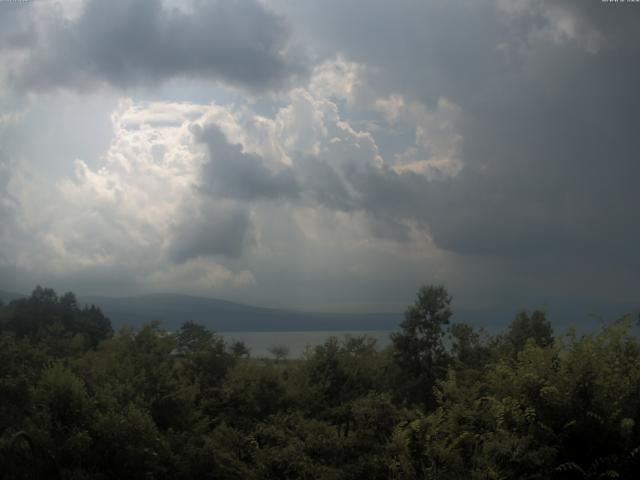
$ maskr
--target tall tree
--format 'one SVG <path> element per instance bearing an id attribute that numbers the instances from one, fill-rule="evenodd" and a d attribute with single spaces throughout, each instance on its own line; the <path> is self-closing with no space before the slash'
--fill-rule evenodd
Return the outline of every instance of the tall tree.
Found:
<path id="1" fill-rule="evenodd" d="M 442 340 L 445 332 L 443 327 L 448 324 L 452 313 L 450 307 L 452 298 L 442 285 L 435 286 L 429 285 L 420 288 L 415 303 L 406 310 L 404 320 L 400 325 L 402 330 L 391 335 L 394 348 L 394 356 L 397 363 L 409 377 L 405 382 L 405 387 L 408 391 L 409 400 L 430 405 L 433 399 L 433 387 L 437 379 L 443 376 L 447 361 L 447 354 Z"/>

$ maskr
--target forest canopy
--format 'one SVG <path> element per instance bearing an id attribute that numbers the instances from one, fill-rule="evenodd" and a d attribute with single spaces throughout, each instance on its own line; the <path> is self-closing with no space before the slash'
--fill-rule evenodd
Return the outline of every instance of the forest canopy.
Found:
<path id="1" fill-rule="evenodd" d="M 126 328 L 113 332 L 109 319 L 95 306 L 81 306 L 72 292 L 59 296 L 53 290 L 37 287 L 30 296 L 0 306 L 0 478 L 130 479 L 459 479 L 634 478 L 640 467 L 640 346 L 631 316 L 618 319 L 591 333 L 555 332 L 544 311 L 519 312 L 505 331 L 494 336 L 454 321 L 452 299 L 443 286 L 422 287 L 387 348 L 379 348 L 371 337 L 329 337 L 323 344 L 308 348 L 303 358 L 289 358 L 286 345 L 272 347 L 273 358 L 253 358 L 245 344 L 232 342 L 196 323 L 186 321 L 178 331 L 168 333 L 152 322 L 139 329 Z"/>

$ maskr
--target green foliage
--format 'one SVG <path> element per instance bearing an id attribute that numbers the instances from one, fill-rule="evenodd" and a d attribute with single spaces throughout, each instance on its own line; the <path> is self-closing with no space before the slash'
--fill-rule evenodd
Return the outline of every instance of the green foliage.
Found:
<path id="1" fill-rule="evenodd" d="M 250 350 L 244 342 L 240 341 L 233 341 L 230 346 L 229 349 L 233 356 L 237 358 L 248 358 L 250 355 Z"/>
<path id="2" fill-rule="evenodd" d="M 41 341 L 46 339 L 46 346 L 52 355 L 62 357 L 83 351 L 89 348 L 95 348 L 99 342 L 109 337 L 112 333 L 111 323 L 96 306 L 80 307 L 74 294 L 68 293 L 58 297 L 55 291 L 38 286 L 28 298 L 12 301 L 8 306 L 4 308 L 0 326 L 5 331 L 11 331 L 18 337 Z"/>
<path id="3" fill-rule="evenodd" d="M 323 344 L 317 346 L 309 352 L 303 368 L 308 390 L 312 397 L 309 401 L 315 411 L 322 410 L 335 410 L 339 411 L 344 404 L 369 392 L 382 390 L 384 381 L 383 374 L 388 367 L 389 360 L 377 351 L 375 340 L 368 337 L 351 337 L 347 336 L 342 341 L 335 337 L 331 337 Z"/>
<path id="4" fill-rule="evenodd" d="M 284 345 L 275 345 L 270 348 L 269 349 L 269 353 L 277 360 L 282 360 L 288 357 L 290 352 L 288 347 Z"/>
<path id="5" fill-rule="evenodd" d="M 543 347 L 551 345 L 554 341 L 553 330 L 543 311 L 537 310 L 530 315 L 526 312 L 520 312 L 512 322 L 506 334 L 500 338 L 507 348 L 515 355 L 523 349 L 529 340 L 533 341 L 536 345 Z"/>
<path id="6" fill-rule="evenodd" d="M 28 407 L 32 401 L 32 391 L 31 386 L 37 381 L 40 371 L 47 362 L 48 358 L 41 350 L 34 346 L 27 339 L 17 339 L 13 333 L 1 332 L 0 337 L 0 433 L 8 429 L 18 429 L 28 412 Z"/>
<path id="7" fill-rule="evenodd" d="M 263 365 L 253 362 L 243 362 L 234 367 L 229 373 L 224 385 L 224 407 L 231 423 L 236 424 L 242 424 L 247 427 L 257 421 L 266 419 L 270 415 L 287 410 L 292 403 L 291 395 L 288 391 L 286 377 L 287 371 L 275 365 L 268 363 Z"/>
<path id="8" fill-rule="evenodd" d="M 448 324 L 452 313 L 450 307 L 452 298 L 443 286 L 425 286 L 419 290 L 415 303 L 406 310 L 404 321 L 400 324 L 402 331 L 391 335 L 394 347 L 394 353 L 396 361 L 404 373 L 399 390 L 404 392 L 407 399 L 414 403 L 420 403 L 428 407 L 433 405 L 433 388 L 437 379 L 441 378 L 446 370 L 448 358 L 443 342 L 444 326 Z"/>
<path id="9" fill-rule="evenodd" d="M 252 359 L 243 344 L 227 344 L 223 338 L 190 321 L 175 332 L 166 332 L 151 322 L 137 331 L 126 328 L 112 334 L 99 310 L 80 308 L 72 293 L 58 297 L 52 290 L 37 288 L 30 298 L 0 307 L 0 474 L 2 478 L 127 479 L 446 479 L 577 479 L 608 478 L 635 479 L 640 468 L 640 343 L 632 332 L 632 318 L 621 319 L 596 332 L 580 336 L 571 331 L 555 338 L 544 313 L 519 314 L 506 332 L 493 339 L 465 324 L 449 325 L 451 299 L 442 286 L 422 288 L 389 348 L 382 350 L 368 337 L 329 338 L 299 359 Z"/>

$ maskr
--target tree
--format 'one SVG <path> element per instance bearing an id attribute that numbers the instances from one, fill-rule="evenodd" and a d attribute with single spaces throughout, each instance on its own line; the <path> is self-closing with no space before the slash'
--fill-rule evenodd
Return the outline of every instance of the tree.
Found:
<path id="1" fill-rule="evenodd" d="M 85 307 L 81 309 L 75 295 L 70 292 L 58 297 L 54 289 L 38 287 L 32 292 L 31 297 L 13 300 L 6 309 L 5 318 L 2 322 L 4 328 L 12 331 L 19 337 L 27 337 L 33 340 L 43 341 L 48 344 L 52 352 L 61 356 L 71 351 L 83 350 L 87 348 L 95 348 L 102 341 L 110 337 L 113 333 L 110 321 L 96 306 Z"/>
<path id="2" fill-rule="evenodd" d="M 467 369 L 480 368 L 486 363 L 489 358 L 489 351 L 487 347 L 483 342 L 481 336 L 482 330 L 479 332 L 475 331 L 473 327 L 464 323 L 455 323 L 450 326 L 448 330 L 451 338 L 451 352 L 455 359 L 463 365 Z"/>
<path id="3" fill-rule="evenodd" d="M 433 388 L 435 381 L 443 376 L 447 361 L 447 355 L 442 340 L 444 333 L 443 326 L 448 324 L 452 313 L 450 307 L 452 299 L 444 287 L 440 286 L 424 286 L 419 289 L 415 303 L 406 310 L 404 321 L 400 324 L 402 331 L 391 335 L 394 348 L 394 357 L 397 363 L 409 377 L 404 386 L 408 390 L 409 400 L 423 402 L 427 405 L 431 405 L 433 398 Z"/>
<path id="4" fill-rule="evenodd" d="M 276 361 L 280 361 L 286 359 L 289 355 L 290 351 L 288 347 L 284 345 L 276 345 L 274 346 L 273 346 L 268 349 L 269 353 L 271 353 L 276 360 Z"/>
<path id="5" fill-rule="evenodd" d="M 530 315 L 525 311 L 520 312 L 512 322 L 505 337 L 506 342 L 511 348 L 514 354 L 516 354 L 523 349 L 529 339 L 532 339 L 537 346 L 544 347 L 551 345 L 554 341 L 553 330 L 549 321 L 546 317 L 545 311 L 536 310 Z"/>
<path id="6" fill-rule="evenodd" d="M 236 340 L 232 342 L 229 348 L 233 356 L 237 358 L 249 358 L 251 350 L 245 343 L 246 342 Z"/>
<path id="7" fill-rule="evenodd" d="M 176 336 L 177 350 L 173 353 L 184 356 L 183 368 L 190 378 L 198 384 L 203 393 L 217 388 L 223 380 L 228 370 L 234 364 L 237 359 L 232 353 L 228 352 L 223 338 L 199 324 L 189 321 L 182 325 Z"/>
<path id="8" fill-rule="evenodd" d="M 205 327 L 204 326 L 191 321 L 187 321 L 182 325 L 177 333 L 177 342 L 179 347 L 186 353 L 193 353 L 202 350 L 211 346 L 215 339 L 214 334 Z"/>

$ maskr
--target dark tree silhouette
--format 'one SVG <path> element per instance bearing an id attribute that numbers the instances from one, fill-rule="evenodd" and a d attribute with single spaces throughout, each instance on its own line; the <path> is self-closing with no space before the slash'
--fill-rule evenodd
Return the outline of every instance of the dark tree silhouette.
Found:
<path id="1" fill-rule="evenodd" d="M 418 292 L 416 301 L 405 313 L 405 318 L 401 325 L 401 332 L 395 333 L 391 336 L 395 351 L 395 360 L 409 378 L 404 384 L 408 388 L 409 400 L 421 403 L 430 404 L 433 400 L 433 394 L 432 390 L 436 379 L 443 375 L 446 367 L 447 354 L 443 342 L 444 326 L 448 324 L 452 313 L 450 307 L 452 298 L 443 286 L 423 286 Z"/>

